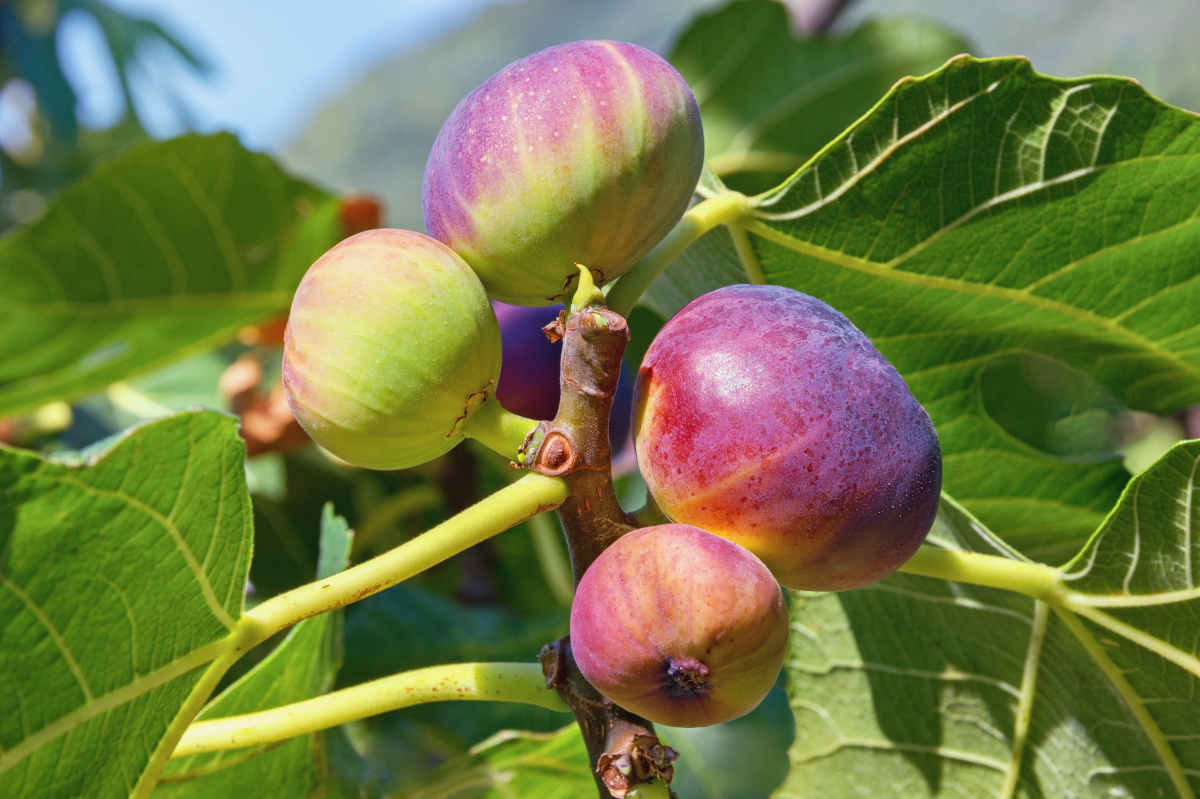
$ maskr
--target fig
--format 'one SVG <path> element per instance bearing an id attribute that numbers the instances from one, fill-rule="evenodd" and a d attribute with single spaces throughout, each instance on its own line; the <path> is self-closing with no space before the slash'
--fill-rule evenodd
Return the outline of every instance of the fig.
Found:
<path id="1" fill-rule="evenodd" d="M 550 342 L 542 328 L 557 317 L 563 306 L 523 307 L 493 301 L 492 306 L 498 320 L 502 344 L 502 365 L 496 396 L 502 406 L 525 417 L 542 420 L 552 419 L 557 411 L 560 389 L 559 381 L 562 341 Z"/>
<path id="2" fill-rule="evenodd" d="M 840 590 L 865 585 L 890 574 L 912 555 L 929 531 L 937 507 L 941 480 L 941 454 L 933 424 L 895 369 L 848 318 L 820 300 L 785 287 L 740 285 L 721 288 L 690 302 L 661 329 L 642 362 L 635 390 L 634 429 L 637 461 L 653 498 L 670 519 L 699 527 L 739 543 L 759 556 L 785 587 L 812 590 Z"/>
<path id="3" fill-rule="evenodd" d="M 353 235 L 330 249 L 308 269 L 295 293 L 284 336 L 282 381 L 292 413 L 311 438 L 334 455 L 354 465 L 377 469 L 407 468 L 443 455 L 466 436 L 472 416 L 488 403 L 495 404 L 494 392 L 500 369 L 501 346 L 498 325 L 479 279 L 466 263 L 444 244 L 423 234 L 405 230 L 375 229 Z"/>
<path id="4" fill-rule="evenodd" d="M 560 393 L 560 368 L 562 341 L 550 342 L 543 330 L 544 326 L 552 322 L 564 308 L 560 305 L 535 307 L 515 306 L 493 300 L 492 305 L 499 324 L 502 343 L 502 366 L 495 396 L 504 408 L 524 417 L 541 420 L 553 419 L 557 411 Z M 610 441 L 615 451 L 627 441 L 630 432 L 634 376 L 623 362 L 610 416 Z"/>
<path id="5" fill-rule="evenodd" d="M 577 275 L 576 262 L 590 267 L 599 285 L 620 275 L 668 233 L 686 209 L 701 172 L 704 148 L 698 105 L 687 83 L 671 65 L 653 52 L 632 44 L 607 41 L 580 41 L 554 46 L 509 64 L 466 96 L 446 119 L 428 158 L 423 181 L 423 210 L 427 232 L 454 249 L 478 272 L 491 297 L 517 305 L 548 305 L 568 299 Z"/>
<path id="6" fill-rule="evenodd" d="M 596 689 L 622 707 L 653 722 L 682 727 L 706 726 L 742 716 L 757 707 L 774 683 L 783 665 L 788 633 L 788 620 L 780 586 L 762 562 L 743 547 L 686 524 L 668 524 L 637 529 L 619 538 L 596 558 L 580 579 L 572 605 L 570 621 L 571 648 L 580 672 Z"/>

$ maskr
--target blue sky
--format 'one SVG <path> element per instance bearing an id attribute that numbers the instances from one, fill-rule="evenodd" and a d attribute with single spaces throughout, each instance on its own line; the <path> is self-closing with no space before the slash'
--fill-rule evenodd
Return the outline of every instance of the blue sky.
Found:
<path id="1" fill-rule="evenodd" d="M 153 133 L 166 136 L 181 132 L 177 117 L 156 87 L 170 84 L 182 97 L 200 130 L 227 129 L 237 132 L 250 147 L 269 150 L 281 146 L 316 106 L 385 57 L 439 33 L 487 5 L 490 0 L 247 0 L 106 0 L 114 8 L 153 18 L 210 61 L 214 69 L 207 79 L 197 78 L 178 61 L 161 52 L 148 52 L 133 84 L 143 113 Z M 81 15 L 67 23 L 64 54 L 71 79 L 80 91 L 83 119 L 98 127 L 110 124 L 120 111 L 119 99 L 112 71 L 99 49 L 99 33 L 90 19 Z"/>

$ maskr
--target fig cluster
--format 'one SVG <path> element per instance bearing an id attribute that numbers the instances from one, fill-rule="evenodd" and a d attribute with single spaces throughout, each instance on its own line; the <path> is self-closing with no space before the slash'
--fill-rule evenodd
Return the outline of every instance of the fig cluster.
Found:
<path id="1" fill-rule="evenodd" d="M 473 422 L 505 403 L 534 418 L 551 418 L 557 405 L 557 373 L 537 366 L 547 361 L 540 331 L 526 324 L 527 314 L 511 322 L 506 338 L 522 338 L 530 349 L 501 359 L 499 324 L 486 298 L 529 306 L 551 305 L 569 296 L 581 263 L 590 269 L 597 285 L 620 275 L 670 231 L 690 202 L 703 162 L 703 139 L 697 103 L 683 78 L 661 57 L 634 44 L 583 40 L 556 46 L 511 63 L 467 96 L 446 121 L 431 151 L 423 183 L 422 204 L 429 234 L 379 229 L 346 239 L 311 266 L 296 291 L 285 337 L 284 386 L 290 408 L 305 431 L 330 453 L 354 465 L 380 469 L 407 468 L 439 456 L 473 433 Z"/>
<path id="2" fill-rule="evenodd" d="M 571 611 L 571 651 L 583 677 L 615 703 L 652 721 L 679 726 L 708 725 L 740 716 L 757 706 L 780 674 L 789 625 L 781 588 L 840 590 L 864 585 L 892 573 L 915 551 L 931 526 L 940 491 L 941 455 L 931 421 L 896 371 L 847 317 L 812 296 L 774 286 L 727 286 L 696 299 L 665 324 L 644 356 L 631 397 L 636 459 L 652 497 L 672 523 L 633 530 L 600 553 L 581 576 Z M 598 285 L 619 277 L 669 232 L 687 208 L 699 177 L 704 149 L 697 103 L 680 75 L 660 57 L 635 45 L 591 40 L 552 47 L 508 65 L 468 95 L 449 116 L 431 151 L 421 192 L 428 234 L 379 228 L 351 236 L 313 263 L 297 289 L 285 333 L 283 385 L 295 418 L 318 444 L 351 464 L 378 469 L 406 468 L 437 457 L 502 413 L 522 424 L 555 417 L 560 389 L 559 348 L 541 330 L 559 314 L 583 263 Z M 616 445 L 630 416 L 627 405 L 611 422 Z"/>

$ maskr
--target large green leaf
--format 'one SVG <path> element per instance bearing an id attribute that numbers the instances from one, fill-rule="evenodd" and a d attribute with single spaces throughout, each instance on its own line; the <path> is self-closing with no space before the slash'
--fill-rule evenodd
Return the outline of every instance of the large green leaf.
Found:
<path id="1" fill-rule="evenodd" d="M 325 734 L 309 733 L 277 744 L 202 754 L 171 760 L 154 795 L 167 799 L 216 797 L 257 796 L 263 799 L 298 799 L 316 794 L 329 779 L 327 760 L 321 755 Z M 342 660 L 341 611 L 332 611 L 298 623 L 271 654 L 207 705 L 198 718 L 216 718 L 249 713 L 312 698 L 329 690 Z M 317 580 L 346 568 L 352 536 L 344 520 L 333 515 L 332 505 L 326 505 L 322 520 L 321 549 Z"/>
<path id="2" fill-rule="evenodd" d="M 238 328 L 287 310 L 294 289 L 307 266 L 340 237 L 336 200 L 283 172 L 268 157 L 244 150 L 230 134 L 209 136 L 191 136 L 134 147 L 59 194 L 39 221 L 0 238 L 0 282 L 6 287 L 0 301 L 0 414 L 19 411 L 53 399 L 72 398 L 232 337 Z"/>
<path id="3" fill-rule="evenodd" d="M 869 21 L 845 36 L 799 38 L 782 3 L 765 0 L 739 0 L 694 20 L 681 36 L 668 57 L 688 81 L 699 102 L 704 123 L 706 158 L 719 175 L 751 171 L 775 176 L 759 188 L 768 188 L 801 164 L 867 110 L 900 78 L 930 71 L 970 47 L 962 38 L 928 19 L 902 18 Z"/>
<path id="4" fill-rule="evenodd" d="M 777 189 L 756 197 L 752 220 L 745 226 L 751 251 L 769 280 L 815 294 L 846 313 L 899 369 L 936 422 L 945 457 L 945 488 L 999 533 L 1028 552 L 1069 552 L 1100 522 L 1127 478 L 1118 462 L 1082 464 L 1040 450 L 989 414 L 986 402 L 1004 404 L 1005 380 L 992 380 L 986 397 L 981 387 L 992 372 L 1013 374 L 1022 361 L 1034 356 L 1095 379 L 1105 395 L 1128 407 L 1164 414 L 1200 400 L 1200 258 L 1200 219 L 1200 118 L 1152 99 L 1134 81 L 1113 78 L 1053 79 L 1036 74 L 1023 59 L 972 60 L 964 56 L 923 79 L 903 81 L 870 112 Z"/>
<path id="5" fill-rule="evenodd" d="M 1041 600 L 997 589 L 900 574 L 863 589 L 838 594 L 793 596 L 789 691 L 798 726 L 789 777 L 778 797 L 847 796 L 884 786 L 895 796 L 1194 796 L 1200 789 L 1200 740 L 1195 733 L 1200 710 L 1198 641 L 1200 589 L 1190 564 L 1200 561 L 1200 504 L 1192 499 L 1199 489 L 1200 441 L 1180 445 L 1131 483 L 1114 512 L 1072 564 L 1061 571 L 1057 589 Z M 946 501 L 930 539 L 941 548 L 1021 559 L 953 502 Z"/>
<path id="6" fill-rule="evenodd" d="M 244 447 L 236 432 L 236 419 L 213 413 L 180 414 L 135 429 L 93 464 L 77 467 L 48 462 L 28 453 L 0 448 L 0 795 L 7 797 L 126 797 L 153 757 L 162 757 L 163 737 L 189 720 L 180 712 L 212 659 L 228 647 L 224 640 L 240 617 L 252 543 L 251 510 L 243 472 Z"/>

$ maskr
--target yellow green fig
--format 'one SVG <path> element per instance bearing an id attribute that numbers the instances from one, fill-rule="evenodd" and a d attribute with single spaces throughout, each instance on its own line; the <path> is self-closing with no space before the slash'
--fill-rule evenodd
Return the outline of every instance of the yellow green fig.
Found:
<path id="1" fill-rule="evenodd" d="M 282 378 L 289 405 L 300 424 L 318 444 L 348 463 L 379 470 L 412 467 L 442 455 L 464 439 L 474 415 L 495 402 L 494 393 L 500 369 L 501 345 L 497 321 L 478 277 L 458 255 L 437 240 L 414 231 L 378 229 L 356 234 L 330 249 L 309 268 L 296 291 L 285 333 Z"/>

